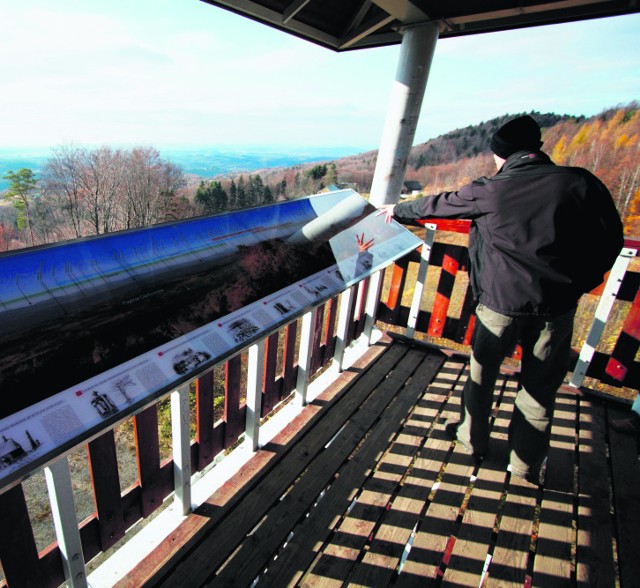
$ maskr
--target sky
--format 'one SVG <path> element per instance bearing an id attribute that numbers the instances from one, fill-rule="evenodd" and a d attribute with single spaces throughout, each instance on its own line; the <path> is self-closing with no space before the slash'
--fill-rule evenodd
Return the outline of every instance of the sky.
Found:
<path id="1" fill-rule="evenodd" d="M 355 152 L 378 148 L 400 49 L 396 46 L 337 53 L 196 0 L 4 0 L 0 5 L 0 149 L 70 145 L 150 146 L 168 148 L 226 145 L 232 146 L 349 147 Z M 438 41 L 414 143 L 504 114 L 533 110 L 589 116 L 640 98 L 640 14 Z"/>

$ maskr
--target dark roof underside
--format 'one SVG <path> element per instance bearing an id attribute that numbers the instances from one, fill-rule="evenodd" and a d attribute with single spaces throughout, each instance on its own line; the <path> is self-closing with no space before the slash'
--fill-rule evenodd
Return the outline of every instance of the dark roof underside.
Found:
<path id="1" fill-rule="evenodd" d="M 400 29 L 404 26 L 435 21 L 439 24 L 441 38 L 552 24 L 640 12 L 640 4 L 635 0 L 548 0 L 544 2 L 532 0 L 513 2 L 502 0 L 238 0 L 202 0 L 206 3 L 226 9 L 336 51 L 340 51 L 397 44 L 401 41 Z"/>

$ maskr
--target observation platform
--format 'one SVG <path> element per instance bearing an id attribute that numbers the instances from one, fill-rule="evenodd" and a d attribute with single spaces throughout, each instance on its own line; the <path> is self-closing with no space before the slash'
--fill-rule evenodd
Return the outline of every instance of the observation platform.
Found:
<path id="1" fill-rule="evenodd" d="M 198 508 L 118 586 L 254 586 L 341 586 L 636 586 L 640 565 L 637 531 L 640 524 L 640 473 L 634 441 L 611 430 L 607 421 L 624 413 L 605 402 L 567 387 L 559 391 L 545 479 L 538 487 L 508 473 L 507 429 L 517 388 L 517 371 L 505 370 L 497 382 L 492 416 L 490 453 L 480 465 L 444 432 L 444 421 L 459 411 L 460 393 L 468 372 L 468 357 L 385 336 L 298 416 L 283 432 L 259 450 L 250 463 Z"/>
<path id="2" fill-rule="evenodd" d="M 406 586 L 637 586 L 640 575 L 640 467 L 635 440 L 612 431 L 609 422 L 623 415 L 640 387 L 640 267 L 636 253 L 639 243 L 628 239 L 606 282 L 581 300 L 574 344 L 574 365 L 558 395 L 545 481 L 537 486 L 508 473 L 507 429 L 518 386 L 518 348 L 505 363 L 495 391 L 490 453 L 479 466 L 444 430 L 444 420 L 457 414 L 466 376 L 474 318 L 467 278 L 468 252 L 463 239 L 467 223 L 437 223 L 443 240 L 434 240 L 436 226 L 427 225 L 423 246 L 318 305 L 220 364 L 193 371 L 193 378 L 171 394 L 171 435 L 162 429 L 168 397 L 160 398 L 117 425 L 109 423 L 82 447 L 65 449 L 45 471 L 56 537 L 42 540 L 29 489 L 42 493 L 41 470 L 0 491 L 0 519 L 8 532 L 0 535 L 0 558 L 5 579 L 0 586 L 53 588 L 65 583 L 72 587 L 207 586 Z M 69 460 L 78 450 L 85 454 L 84 475 L 90 482 L 83 492 L 71 478 Z M 130 430 L 135 476 L 124 477 L 123 431 Z M 230 467 L 239 452 L 245 456 L 239 467 Z M 83 493 L 90 506 L 80 511 Z"/>

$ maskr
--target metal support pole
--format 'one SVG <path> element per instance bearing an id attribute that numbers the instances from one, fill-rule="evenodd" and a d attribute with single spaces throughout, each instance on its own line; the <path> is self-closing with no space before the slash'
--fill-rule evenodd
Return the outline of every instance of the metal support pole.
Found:
<path id="1" fill-rule="evenodd" d="M 83 588 L 87 586 L 87 582 L 84 559 L 78 524 L 68 460 L 65 455 L 44 469 L 58 544 L 62 557 L 62 563 L 68 587 L 76 588 Z M 12 532 L 8 528 L 6 532 Z"/>
<path id="2" fill-rule="evenodd" d="M 432 59 L 434 54 L 440 28 L 435 22 L 408 27 L 404 30 L 398 67 L 392 90 L 380 146 L 371 190 L 370 201 L 374 206 L 398 203 L 401 191 L 408 158 L 413 142 Z"/>
<path id="3" fill-rule="evenodd" d="M 250 347 L 248 353 L 248 366 L 247 387 L 246 406 L 247 410 L 246 415 L 246 437 L 253 451 L 257 451 L 259 444 L 259 429 L 261 412 L 262 396 L 262 385 L 264 373 L 265 339 L 263 339 Z"/>
<path id="4" fill-rule="evenodd" d="M 190 431 L 189 384 L 181 386 L 178 390 L 171 393 L 171 414 L 174 472 L 174 486 L 175 496 L 174 501 L 184 516 L 191 511 L 191 455 L 190 446 L 191 442 Z"/>

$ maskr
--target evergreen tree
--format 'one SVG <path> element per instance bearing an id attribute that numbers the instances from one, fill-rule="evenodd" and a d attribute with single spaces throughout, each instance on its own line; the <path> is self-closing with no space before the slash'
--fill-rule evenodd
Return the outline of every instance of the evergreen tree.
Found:
<path id="1" fill-rule="evenodd" d="M 238 208 L 237 201 L 238 200 L 237 187 L 235 182 L 232 178 L 229 189 L 229 208 L 232 210 Z"/>
<path id="2" fill-rule="evenodd" d="M 18 213 L 18 228 L 26 228 L 30 237 L 31 245 L 34 245 L 34 236 L 31 223 L 30 202 L 37 189 L 38 179 L 30 168 L 22 168 L 18 172 L 8 171 L 3 177 L 11 183 L 6 191 L 4 197 L 12 202 Z"/>
<path id="3" fill-rule="evenodd" d="M 236 207 L 238 209 L 242 209 L 247 207 L 248 205 L 247 190 L 246 192 L 244 176 L 240 176 L 238 180 L 237 186 Z"/>

